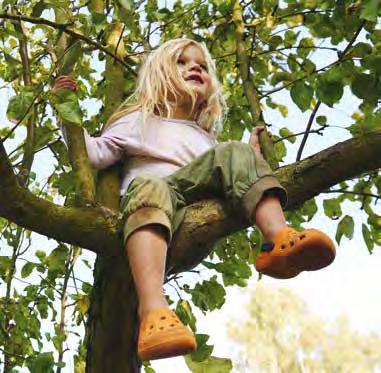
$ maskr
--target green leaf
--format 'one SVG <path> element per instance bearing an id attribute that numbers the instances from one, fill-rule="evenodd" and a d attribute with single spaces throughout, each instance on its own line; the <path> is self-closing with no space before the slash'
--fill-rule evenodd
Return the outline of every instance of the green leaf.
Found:
<path id="1" fill-rule="evenodd" d="M 293 75 L 287 72 L 282 71 L 280 72 L 275 72 L 270 79 L 270 83 L 273 85 L 275 85 L 282 81 L 292 81 L 293 79 Z"/>
<path id="2" fill-rule="evenodd" d="M 363 7 L 360 16 L 360 18 L 364 19 L 368 21 L 377 22 L 378 8 L 380 7 L 380 3 L 379 0 L 365 0 L 361 3 L 363 3 Z"/>
<path id="3" fill-rule="evenodd" d="M 250 278 L 252 274 L 250 267 L 247 262 L 249 252 L 247 252 L 244 259 L 235 257 L 237 256 L 232 257 L 227 260 L 220 263 L 215 264 L 203 261 L 203 264 L 209 268 L 213 268 L 222 274 L 224 286 L 237 285 L 243 287 L 248 285 L 246 280 Z M 248 244 L 246 249 L 250 250 L 250 246 Z M 245 240 L 247 243 L 247 236 Z"/>
<path id="4" fill-rule="evenodd" d="M 54 362 L 53 353 L 51 352 L 45 352 L 47 353 L 42 353 L 38 355 L 32 360 L 27 360 L 27 366 L 31 373 L 53 373 Z"/>
<path id="5" fill-rule="evenodd" d="M 232 361 L 229 359 L 210 356 L 207 360 L 201 362 L 197 362 L 193 361 L 191 357 L 188 355 L 184 357 L 187 365 L 191 372 L 196 373 L 230 373 L 233 368 Z"/>
<path id="6" fill-rule="evenodd" d="M 55 106 L 58 112 L 62 118 L 64 120 L 74 124 L 81 125 L 82 123 L 82 113 L 78 103 L 74 102 L 65 102 L 61 104 L 58 104 Z"/>
<path id="7" fill-rule="evenodd" d="M 31 262 L 27 262 L 23 267 L 21 270 L 21 274 L 22 278 L 24 278 L 28 277 L 36 266 L 36 264 Z"/>
<path id="8" fill-rule="evenodd" d="M 368 56 L 372 51 L 372 47 L 370 44 L 362 42 L 360 42 L 355 45 L 354 45 L 350 51 L 347 56 L 353 57 L 362 58 Z"/>
<path id="9" fill-rule="evenodd" d="M 362 227 L 362 231 L 363 237 L 367 247 L 370 254 L 372 254 L 373 250 L 374 244 L 371 233 L 368 227 L 363 222 Z"/>
<path id="10" fill-rule="evenodd" d="M 379 129 L 381 126 L 381 111 L 367 115 L 363 118 L 359 120 L 354 124 L 349 127 L 350 132 L 354 135 L 362 134 L 363 133 L 367 133 L 371 131 Z"/>
<path id="11" fill-rule="evenodd" d="M 334 199 L 323 200 L 323 205 L 324 211 L 326 215 L 327 216 L 334 220 L 338 219 L 342 214 L 342 212 L 339 200 L 334 198 Z"/>
<path id="12" fill-rule="evenodd" d="M 151 362 L 149 361 L 142 361 L 142 364 L 144 368 L 144 372 L 147 373 L 155 373 L 155 371 L 151 366 Z"/>
<path id="13" fill-rule="evenodd" d="M 287 153 L 286 145 L 285 147 L 284 141 L 279 141 L 274 144 L 274 148 L 276 159 L 281 162 L 286 155 Z M 277 136 L 274 136 L 274 139 L 277 140 Z"/>
<path id="14" fill-rule="evenodd" d="M 46 259 L 46 263 L 48 266 L 49 272 L 54 273 L 63 273 L 65 270 L 65 262 L 67 258 L 68 254 L 68 250 L 66 246 L 62 245 L 60 245 L 55 249 L 51 252 L 51 253 Z"/>
<path id="15" fill-rule="evenodd" d="M 17 95 L 12 97 L 9 101 L 7 112 L 7 116 L 10 121 L 17 122 L 21 120 L 25 116 L 27 112 L 31 107 L 34 96 L 33 92 L 23 91 Z"/>
<path id="16" fill-rule="evenodd" d="M 9 271 L 11 264 L 11 259 L 9 257 L 5 256 L 0 256 L 0 267 L 1 275 Z"/>
<path id="17" fill-rule="evenodd" d="M 36 250 L 36 253 L 35 254 L 37 258 L 41 261 L 46 257 L 46 252 L 42 250 Z"/>
<path id="18" fill-rule="evenodd" d="M 287 137 L 287 139 L 286 140 L 292 143 L 295 143 L 296 139 L 296 136 L 294 136 L 294 133 L 287 128 L 285 127 L 284 127 L 280 129 L 279 133 L 282 138 Z"/>
<path id="19" fill-rule="evenodd" d="M 214 276 L 208 280 L 202 282 L 195 285 L 194 289 L 184 288 L 184 290 L 191 294 L 193 303 L 203 311 L 203 312 L 221 308 L 225 301 L 225 297 L 226 293 L 223 286 L 217 282 L 217 276 Z"/>
<path id="20" fill-rule="evenodd" d="M 332 79 L 325 74 L 318 77 L 316 90 L 316 94 L 319 100 L 331 107 L 333 107 L 333 104 L 340 100 L 343 94 L 343 87 L 342 82 L 337 79 Z"/>
<path id="21" fill-rule="evenodd" d="M 270 50 L 273 50 L 277 48 L 283 41 L 282 37 L 278 35 L 273 35 L 268 41 L 268 43 Z"/>
<path id="22" fill-rule="evenodd" d="M 287 30 L 284 35 L 284 44 L 286 47 L 289 46 L 293 46 L 296 42 L 298 38 L 298 36 L 300 32 L 295 32 L 291 30 Z"/>
<path id="23" fill-rule="evenodd" d="M 309 109 L 310 108 L 310 104 L 313 96 L 313 90 L 310 86 L 303 82 L 299 81 L 294 84 L 291 89 L 290 92 L 292 99 L 294 102 L 300 109 L 303 112 Z"/>
<path id="24" fill-rule="evenodd" d="M 344 234 L 348 239 L 352 239 L 353 238 L 354 228 L 354 221 L 352 217 L 348 215 L 346 215 L 340 222 L 337 227 L 336 235 L 335 237 L 338 244 L 340 244 L 341 239 Z"/>
<path id="25" fill-rule="evenodd" d="M 299 45 L 299 49 L 297 51 L 298 56 L 302 58 L 308 57 L 307 56 L 307 55 L 313 52 L 315 48 L 311 48 L 315 46 L 314 42 L 312 38 L 302 38 L 300 41 Z"/>
<path id="26" fill-rule="evenodd" d="M 214 346 L 206 344 L 209 338 L 209 336 L 205 334 L 196 334 L 195 337 L 196 337 L 197 347 L 196 351 L 191 354 L 190 354 L 192 361 L 199 362 L 201 362 L 205 360 L 210 357 L 211 353 L 213 352 Z"/>
<path id="27" fill-rule="evenodd" d="M 368 217 L 368 223 L 373 227 L 376 229 L 381 230 L 381 216 L 374 213 L 370 213 Z"/>
<path id="28" fill-rule="evenodd" d="M 95 32 L 98 33 L 107 26 L 107 18 L 105 14 L 101 13 L 92 12 L 91 16 L 92 20 L 92 23 L 95 29 Z"/>
<path id="29" fill-rule="evenodd" d="M 128 11 L 132 11 L 134 6 L 134 1 L 132 0 L 117 0 L 118 5 L 122 7 L 123 9 Z"/>
<path id="30" fill-rule="evenodd" d="M 82 125 L 83 114 L 79 104 L 78 98 L 75 93 L 69 90 L 65 89 L 51 95 L 51 101 L 54 107 L 57 111 L 63 120 L 67 121 L 73 124 Z"/>
<path id="31" fill-rule="evenodd" d="M 294 73 L 298 71 L 299 70 L 299 66 L 295 55 L 290 53 L 287 59 L 287 63 L 291 71 L 292 72 Z"/>
<path id="32" fill-rule="evenodd" d="M 316 203 L 315 198 L 313 198 L 305 202 L 300 210 L 300 213 L 307 218 L 307 222 L 311 220 L 315 215 L 318 210 L 317 204 Z"/>
<path id="33" fill-rule="evenodd" d="M 82 294 L 77 294 L 75 298 L 76 298 L 76 309 L 80 314 L 85 315 L 88 311 L 90 304 L 90 299 L 88 295 Z"/>
<path id="34" fill-rule="evenodd" d="M 40 17 L 42 13 L 46 7 L 44 0 L 41 0 L 37 2 L 33 7 L 31 15 L 32 17 L 36 18 Z"/>
<path id="35" fill-rule="evenodd" d="M 319 125 L 323 126 L 327 125 L 327 117 L 325 116 L 317 116 L 316 121 Z"/>
<path id="36" fill-rule="evenodd" d="M 374 76 L 369 74 L 361 73 L 360 74 L 356 74 L 352 82 L 351 88 L 353 93 L 358 97 L 367 101 L 371 103 L 377 103 L 378 97 L 378 91 L 376 85 L 376 80 Z"/>
<path id="37" fill-rule="evenodd" d="M 193 313 L 190 305 L 188 301 L 184 300 L 180 300 L 177 304 L 175 312 L 180 319 L 185 325 L 189 325 L 194 332 L 196 329 L 196 319 Z"/>

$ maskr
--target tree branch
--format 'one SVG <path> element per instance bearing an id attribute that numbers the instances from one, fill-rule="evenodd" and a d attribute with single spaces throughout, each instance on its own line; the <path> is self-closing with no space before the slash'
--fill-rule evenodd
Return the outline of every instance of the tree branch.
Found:
<path id="1" fill-rule="evenodd" d="M 297 153 L 296 161 L 299 161 L 301 158 L 302 153 L 304 148 L 309 134 L 310 134 L 312 125 L 317 112 L 321 104 L 321 103 L 320 99 L 316 104 L 310 116 L 309 120 L 307 124 L 306 130 L 303 136 L 302 141 Z"/>
<path id="2" fill-rule="evenodd" d="M 24 152 L 22 161 L 21 166 L 21 170 L 19 176 L 20 181 L 25 187 L 28 183 L 29 175 L 34 159 L 34 151 L 36 142 L 35 133 L 35 124 L 37 113 L 37 104 L 33 104 L 32 109 L 31 107 L 32 113 L 28 119 L 27 126 L 27 135 L 26 140 L 24 146 Z M 15 30 L 23 36 L 23 38 L 19 38 L 19 51 L 22 63 L 23 69 L 23 76 L 24 86 L 29 87 L 32 85 L 31 75 L 30 68 L 30 63 L 28 55 L 28 46 L 26 40 L 26 36 L 21 21 L 15 21 L 14 24 Z"/>
<path id="3" fill-rule="evenodd" d="M 376 200 L 381 199 L 381 195 L 374 194 L 370 193 L 360 192 L 353 191 L 349 191 L 345 189 L 331 189 L 333 190 L 328 190 L 321 192 L 324 193 L 339 193 L 348 194 L 359 195 L 359 196 L 375 198 Z"/>
<path id="4" fill-rule="evenodd" d="M 99 43 L 85 36 L 70 29 L 71 23 L 58 23 L 54 22 L 41 18 L 37 18 L 20 15 L 14 15 L 6 13 L 0 13 L 0 18 L 13 20 L 20 21 L 22 20 L 30 23 L 37 24 L 41 24 L 52 27 L 65 33 L 69 35 L 75 39 L 81 40 L 90 45 L 103 52 L 108 55 L 121 64 L 129 70 L 136 76 L 136 73 L 126 62 L 110 51 L 106 47 Z M 129 63 L 136 64 L 136 62 L 131 58 L 136 54 L 130 54 L 126 56 Z"/>
<path id="5" fill-rule="evenodd" d="M 235 0 L 233 5 L 232 16 L 235 27 L 236 49 L 238 66 L 242 80 L 245 94 L 250 107 L 250 111 L 253 121 L 253 126 L 263 125 L 264 121 L 260 104 L 260 99 L 256 88 L 250 76 L 250 63 L 248 55 L 246 51 L 244 36 L 245 28 L 243 18 L 242 9 L 238 1 Z M 261 147 L 264 157 L 272 169 L 276 169 L 278 165 L 275 155 L 272 142 L 266 130 L 262 132 L 259 137 Z"/>
<path id="6" fill-rule="evenodd" d="M 75 179 L 76 199 L 76 205 L 83 205 L 90 204 L 94 201 L 95 193 L 95 185 L 93 176 L 87 153 L 83 130 L 82 128 L 66 121 L 62 121 L 67 136 L 67 140 L 69 159 L 73 169 Z M 60 75 L 66 75 L 71 74 L 78 58 L 82 51 L 75 46 L 79 42 L 73 38 L 69 38 L 64 33 L 58 41 L 56 49 L 61 62 L 60 67 Z M 56 8 L 55 12 L 57 21 L 66 23 L 68 20 L 68 13 Z M 74 46 L 65 56 L 65 51 L 70 47 Z"/>
<path id="7" fill-rule="evenodd" d="M 297 153 L 296 161 L 300 161 L 302 153 L 309 135 L 310 131 L 312 125 L 317 112 L 321 104 L 321 103 L 320 99 L 316 104 L 310 117 L 307 126 L 306 131 L 303 137 L 301 145 Z M 356 31 L 354 35 L 344 50 L 341 54 L 337 62 L 341 62 L 344 57 L 345 57 L 346 53 L 350 50 L 352 46 L 362 29 L 365 23 L 365 19 Z"/>
<path id="8" fill-rule="evenodd" d="M 89 249 L 103 255 L 120 255 L 122 251 L 122 223 L 121 216 L 108 209 L 100 207 L 82 208 L 72 208 L 59 206 L 37 197 L 27 190 L 19 186 L 2 144 L 0 144 L 0 212 L 0 216 L 28 229 L 57 240 Z M 296 208 L 315 196 L 340 182 L 351 179 L 360 174 L 381 168 L 381 131 L 373 131 L 337 144 L 303 160 L 278 169 L 274 174 L 288 191 L 289 200 L 287 210 Z M 175 235 L 169 251 L 168 260 L 168 271 L 172 273 L 192 268 L 207 256 L 214 243 L 220 238 L 247 227 L 238 210 L 232 214 L 223 202 L 216 200 L 204 200 L 191 205 L 188 209 L 183 223 Z"/>
<path id="9" fill-rule="evenodd" d="M 291 138 L 306 134 L 304 130 L 303 132 L 301 132 L 293 134 L 279 138 L 273 141 L 274 145 L 275 144 L 281 141 Z M 312 130 L 308 132 L 311 133 L 315 133 L 321 136 L 323 136 L 323 130 L 329 127 L 328 125 L 324 125 L 316 130 Z"/>

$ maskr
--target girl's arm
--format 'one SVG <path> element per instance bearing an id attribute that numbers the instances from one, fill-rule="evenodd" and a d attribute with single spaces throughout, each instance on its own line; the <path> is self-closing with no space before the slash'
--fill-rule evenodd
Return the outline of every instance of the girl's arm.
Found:
<path id="1" fill-rule="evenodd" d="M 92 137 L 84 127 L 84 135 L 89 162 L 93 168 L 102 169 L 107 167 L 115 163 L 121 159 L 124 153 L 124 142 L 120 135 L 119 131 L 112 125 L 99 137 Z M 77 92 L 77 86 L 75 80 L 69 76 L 59 76 L 57 79 L 53 87 L 52 92 L 55 93 L 62 89 L 68 89 L 74 92 Z M 61 128 L 65 139 L 66 139 L 65 130 Z"/>

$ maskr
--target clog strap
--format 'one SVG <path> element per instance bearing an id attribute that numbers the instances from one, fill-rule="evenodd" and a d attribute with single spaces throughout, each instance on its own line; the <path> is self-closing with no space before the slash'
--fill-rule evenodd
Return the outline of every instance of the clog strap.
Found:
<path id="1" fill-rule="evenodd" d="M 174 312 L 168 309 L 160 308 L 161 309 L 156 309 L 152 311 L 142 320 L 141 329 L 143 331 L 149 330 L 153 332 L 155 331 L 162 330 L 181 324 L 181 322 L 177 316 Z"/>

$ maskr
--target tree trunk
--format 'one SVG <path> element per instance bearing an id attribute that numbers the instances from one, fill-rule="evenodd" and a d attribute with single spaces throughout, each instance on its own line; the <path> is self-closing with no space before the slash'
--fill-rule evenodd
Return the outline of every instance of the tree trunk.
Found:
<path id="1" fill-rule="evenodd" d="M 138 329 L 138 321 L 137 312 L 138 300 L 127 258 L 122 247 L 115 247 L 115 251 L 120 254 L 112 257 L 98 256 L 96 261 L 94 273 L 94 280 L 88 325 L 87 355 L 86 372 L 93 373 L 139 373 L 141 364 L 137 358 L 136 349 Z M 105 97 L 105 118 L 109 117 L 116 109 L 123 100 L 124 68 L 108 57 L 106 61 L 106 79 L 107 83 Z M 103 205 L 114 211 L 119 211 L 120 172 L 121 168 L 119 164 L 99 173 L 97 189 L 97 199 Z M 115 50 L 118 45 L 124 45 L 120 40 L 122 29 L 120 22 L 114 22 L 108 41 L 108 46 Z M 123 57 L 123 50 L 117 51 L 118 57 Z"/>
<path id="2" fill-rule="evenodd" d="M 137 324 L 137 297 L 125 255 L 116 258 L 106 258 L 98 256 L 96 264 L 95 277 L 88 327 L 88 345 L 86 372 L 97 373 L 111 372 L 116 373 L 136 373 L 140 371 L 140 365 L 136 356 Z"/>

